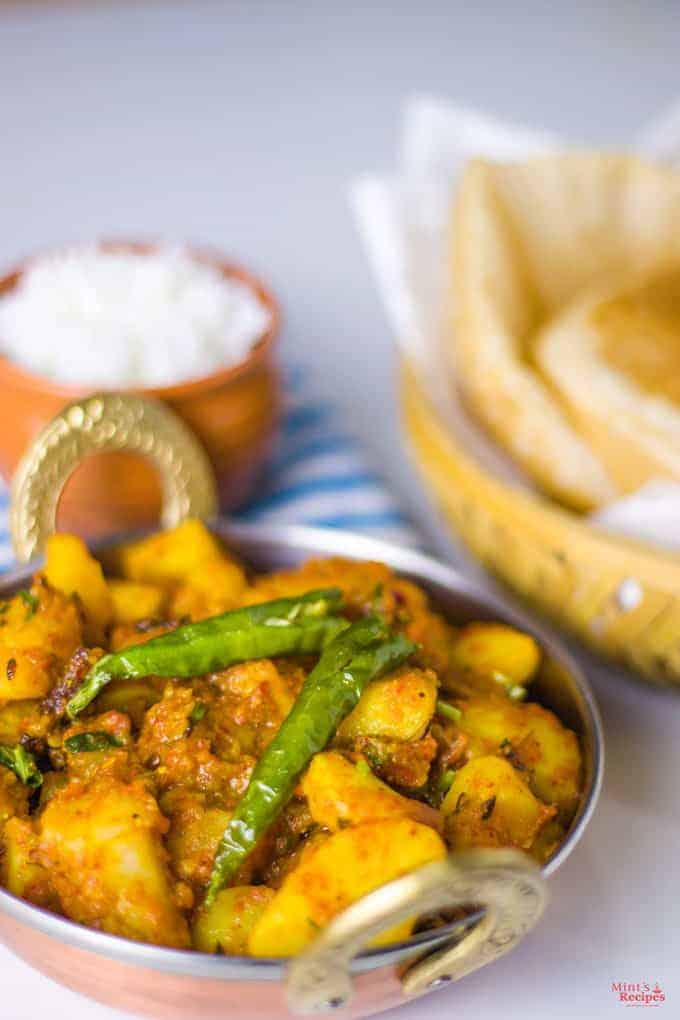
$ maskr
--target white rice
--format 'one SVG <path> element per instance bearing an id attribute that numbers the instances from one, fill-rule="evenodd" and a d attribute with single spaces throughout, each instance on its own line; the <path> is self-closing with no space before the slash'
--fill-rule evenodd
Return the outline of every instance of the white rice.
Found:
<path id="1" fill-rule="evenodd" d="M 23 275 L 18 286 L 0 299 L 0 351 L 21 367 L 64 384 L 80 384 L 110 388 L 164 386 L 195 378 L 241 362 L 270 323 L 270 313 L 252 290 L 243 283 L 223 277 L 214 266 L 195 260 L 184 249 L 167 247 L 148 254 L 75 248 L 35 260 Z"/>

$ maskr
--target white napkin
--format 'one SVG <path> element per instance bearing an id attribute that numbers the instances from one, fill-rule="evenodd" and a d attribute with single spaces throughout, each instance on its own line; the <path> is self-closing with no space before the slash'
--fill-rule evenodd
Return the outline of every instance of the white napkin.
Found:
<path id="1" fill-rule="evenodd" d="M 393 177 L 366 175 L 351 184 L 350 201 L 398 345 L 416 369 L 438 409 L 473 456 L 507 483 L 531 489 L 534 485 L 468 415 L 459 400 L 449 361 L 442 357 L 443 323 L 451 290 L 445 286 L 447 236 L 451 199 L 459 174 L 470 158 L 482 156 L 502 160 L 521 159 L 570 147 L 570 142 L 548 132 L 528 130 L 432 97 L 416 96 L 406 104 L 397 172 Z M 663 480 L 646 484 L 639 492 L 613 503 L 591 516 L 599 526 L 673 550 L 680 550 L 680 483 Z M 680 102 L 634 137 L 630 147 L 648 157 L 673 161 L 680 159 Z"/>

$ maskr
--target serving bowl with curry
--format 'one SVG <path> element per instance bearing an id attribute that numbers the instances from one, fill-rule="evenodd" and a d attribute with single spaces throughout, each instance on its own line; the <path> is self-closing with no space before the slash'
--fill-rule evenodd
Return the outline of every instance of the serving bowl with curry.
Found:
<path id="1" fill-rule="evenodd" d="M 188 520 L 171 530 L 90 551 L 75 535 L 57 534 L 48 540 L 44 566 L 9 577 L 0 609 L 0 873 L 0 936 L 47 973 L 106 1002 L 163 1017 L 271 1016 L 291 1009 L 346 1005 L 318 976 L 324 965 L 356 974 L 349 1015 L 365 1015 L 443 982 L 441 972 L 425 984 L 415 976 L 427 950 L 465 946 L 495 913 L 496 933 L 483 935 L 485 959 L 514 942 L 541 912 L 543 879 L 571 850 L 592 811 L 599 786 L 601 753 L 597 713 L 585 682 L 564 653 L 445 567 L 414 553 L 365 539 L 304 529 L 219 528 Z M 505 886 L 505 903 L 484 899 L 491 885 Z M 526 907 L 522 921 L 508 905 L 507 891 Z"/>

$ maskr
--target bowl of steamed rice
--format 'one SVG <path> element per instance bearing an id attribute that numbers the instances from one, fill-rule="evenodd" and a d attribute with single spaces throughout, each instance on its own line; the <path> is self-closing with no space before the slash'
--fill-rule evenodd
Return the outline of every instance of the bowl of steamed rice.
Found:
<path id="1" fill-rule="evenodd" d="M 202 441 L 217 476 L 221 508 L 230 510 L 244 500 L 255 483 L 274 434 L 280 407 L 279 383 L 274 361 L 274 347 L 280 324 L 279 305 L 266 287 L 246 270 L 214 254 L 178 246 L 115 242 L 64 249 L 35 257 L 0 278 L 0 473 L 8 481 L 29 442 L 71 400 L 103 390 L 131 391 L 160 399 L 170 405 Z M 160 486 L 154 470 L 136 454 L 112 452 L 88 458 L 70 480 L 60 504 L 59 525 L 93 535 L 145 526 L 158 521 L 161 502 Z"/>

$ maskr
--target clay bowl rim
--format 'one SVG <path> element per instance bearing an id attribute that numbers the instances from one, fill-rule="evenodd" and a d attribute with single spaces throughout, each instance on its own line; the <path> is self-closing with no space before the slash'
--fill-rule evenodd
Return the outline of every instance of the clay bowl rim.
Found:
<path id="1" fill-rule="evenodd" d="M 233 365 L 166 386 L 110 386 L 99 384 L 64 384 L 24 368 L 0 352 L 0 379 L 11 380 L 24 389 L 48 393 L 67 402 L 92 392 L 118 390 L 169 401 L 192 397 L 211 391 L 237 380 L 268 360 L 281 329 L 282 315 L 279 301 L 267 285 L 251 270 L 210 247 L 187 243 L 180 245 L 194 260 L 217 268 L 223 276 L 240 281 L 251 290 L 268 310 L 271 320 L 245 358 Z M 40 258 L 61 251 L 72 250 L 82 245 L 74 244 L 52 248 L 26 257 L 0 276 L 0 298 L 15 288 L 27 268 Z M 104 239 L 96 242 L 96 247 L 105 251 L 126 251 L 144 255 L 152 253 L 167 245 L 160 241 L 134 241 L 123 239 Z"/>

